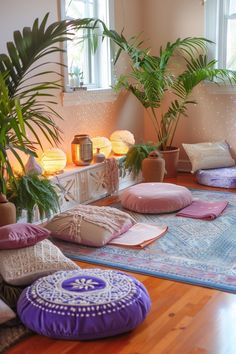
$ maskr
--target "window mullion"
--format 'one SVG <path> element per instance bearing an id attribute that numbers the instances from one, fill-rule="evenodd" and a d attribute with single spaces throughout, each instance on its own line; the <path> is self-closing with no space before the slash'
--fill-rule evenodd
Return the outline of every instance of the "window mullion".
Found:
<path id="1" fill-rule="evenodd" d="M 101 64 L 99 58 L 100 58 L 100 54 L 101 48 L 100 50 L 101 43 L 99 43 L 98 48 L 94 54 L 94 65 L 95 63 L 94 72 L 94 77 L 95 85 L 96 87 L 100 87 L 100 72 Z M 95 18 L 99 18 L 98 13 L 99 13 L 98 8 L 99 6 L 98 1 L 100 0 L 94 0 L 94 16 Z M 99 41 L 100 41 L 99 37 L 98 40 Z"/>
<path id="2" fill-rule="evenodd" d="M 220 0 L 219 7 L 219 18 L 218 39 L 219 44 L 218 45 L 218 65 L 221 67 L 226 67 L 226 63 L 227 43 L 228 21 L 229 5 L 229 0 Z"/>

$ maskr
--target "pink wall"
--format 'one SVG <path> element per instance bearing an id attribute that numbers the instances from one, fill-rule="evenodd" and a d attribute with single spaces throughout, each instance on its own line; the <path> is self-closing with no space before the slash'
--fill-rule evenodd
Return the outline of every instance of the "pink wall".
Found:
<path id="1" fill-rule="evenodd" d="M 115 0 L 115 14 L 116 28 L 119 32 L 124 26 L 127 37 L 144 31 L 144 38 L 150 39 L 149 44 L 152 48 L 154 54 L 158 52 L 160 45 L 164 45 L 168 41 L 174 41 L 177 37 L 198 36 L 204 35 L 204 7 L 201 0 Z M 70 143 L 75 133 L 87 132 L 93 136 L 103 134 L 108 137 L 114 129 L 129 129 L 134 133 L 137 141 L 143 140 L 143 131 L 145 140 L 153 140 L 153 130 L 146 118 L 143 126 L 143 109 L 132 95 L 121 95 L 116 101 L 109 103 L 74 105 L 64 108 L 59 95 L 57 109 L 65 120 L 57 122 L 64 134 L 64 139 L 62 146 L 70 160 Z M 197 89 L 194 94 L 194 98 L 198 101 L 198 106 L 192 106 L 189 110 L 189 117 L 182 120 L 175 142 L 179 146 L 183 143 L 226 139 L 231 146 L 234 153 L 236 153 L 236 114 L 236 96 L 232 94 L 216 94 L 212 88 L 204 86 Z M 50 11 L 50 22 L 58 19 L 58 0 L 43 0 L 39 1 L 25 0 L 18 1 L 10 0 L 1 2 L 0 21 L 0 30 L 1 34 L 0 45 L 0 52 L 5 51 L 5 43 L 12 38 L 13 31 L 31 24 L 36 17 L 42 18 L 46 12 Z M 118 73 L 124 70 L 129 70 L 126 61 L 123 57 L 119 64 Z M 186 156 L 181 150 L 181 155 L 185 160 Z"/>
<path id="2" fill-rule="evenodd" d="M 74 135 L 80 133 L 89 133 L 91 136 L 102 135 L 109 137 L 112 132 L 117 129 L 130 129 L 139 141 L 143 135 L 143 110 L 133 97 L 128 95 L 119 97 L 116 101 L 107 103 L 106 102 L 75 105 L 68 106 L 64 106 L 59 93 L 58 95 L 58 105 L 54 107 L 63 118 L 62 122 L 58 119 L 57 123 L 63 133 L 63 141 L 61 147 L 67 154 L 69 162 L 71 159 L 71 152 L 70 144 Z M 0 53 L 5 51 L 6 42 L 12 39 L 13 30 L 20 30 L 26 26 L 31 26 L 35 18 L 42 19 L 46 12 L 50 12 L 49 23 L 57 20 L 59 17 L 58 7 L 59 1 L 55 0 L 42 0 L 38 1 L 26 0 L 17 1 L 13 0 L 9 0 L 1 2 L 0 21 L 0 31 L 1 35 L 0 44 Z M 142 0 L 131 0 L 127 1 L 115 0 L 115 28 L 119 31 L 125 26 L 125 34 L 128 36 L 141 31 L 143 18 L 142 13 Z M 124 59 L 119 64 L 119 71 L 127 70 L 127 65 Z M 45 142 L 43 147 L 48 148 L 49 144 Z M 59 62 L 59 56 L 52 59 Z"/>
<path id="3" fill-rule="evenodd" d="M 195 106 L 191 106 L 188 112 L 188 118 L 183 117 L 176 136 L 175 145 L 179 146 L 183 143 L 193 143 L 207 141 L 227 140 L 231 147 L 234 157 L 236 156 L 236 97 L 235 93 L 219 94 L 215 86 L 201 85 L 194 90 L 193 98 L 199 103 Z M 176 1 L 170 0 L 161 1 L 157 0 L 145 0 L 145 23 L 144 30 L 150 40 L 150 45 L 154 54 L 159 52 L 160 45 L 165 45 L 167 41 L 173 41 L 180 37 L 197 36 L 204 36 L 204 7 L 201 0 L 180 0 Z M 145 123 L 145 139 L 150 140 L 154 139 L 152 127 L 146 116 Z M 181 149 L 181 158 L 186 159 L 185 152 Z"/>

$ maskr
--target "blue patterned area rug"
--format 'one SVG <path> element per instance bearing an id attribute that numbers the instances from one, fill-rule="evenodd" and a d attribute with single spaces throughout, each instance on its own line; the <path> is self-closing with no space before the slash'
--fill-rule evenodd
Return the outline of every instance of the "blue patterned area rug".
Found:
<path id="1" fill-rule="evenodd" d="M 99 265 L 103 265 L 163 278 L 192 284 L 214 288 L 224 291 L 236 292 L 236 194 L 227 192 L 219 192 L 192 190 L 194 200 L 218 201 L 227 200 L 229 204 L 221 216 L 212 221 L 205 221 L 181 217 L 177 217 L 175 213 L 158 215 L 154 215 L 130 213 L 137 221 L 142 222 L 156 223 L 159 225 L 168 225 L 168 232 L 162 237 L 143 249 L 140 250 L 108 245 L 101 248 L 93 248 L 55 240 L 56 245 L 60 248 L 65 255 L 72 259 L 91 263 Z"/>

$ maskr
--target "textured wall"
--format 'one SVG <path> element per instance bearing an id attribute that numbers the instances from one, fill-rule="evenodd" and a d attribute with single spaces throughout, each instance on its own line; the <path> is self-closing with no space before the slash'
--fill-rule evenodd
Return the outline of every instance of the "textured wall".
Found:
<path id="1" fill-rule="evenodd" d="M 133 97 L 121 95 L 116 101 L 108 103 L 95 103 L 68 106 L 64 107 L 59 93 L 58 96 L 58 105 L 54 107 L 61 115 L 64 120 L 58 120 L 57 123 L 63 133 L 63 141 L 61 146 L 68 156 L 69 161 L 71 159 L 70 148 L 70 143 L 74 135 L 80 133 L 87 133 L 92 136 L 101 135 L 109 136 L 115 129 L 129 129 L 134 133 L 137 140 L 142 139 L 143 133 L 143 111 L 139 104 Z M 12 39 L 12 34 L 14 30 L 20 30 L 25 26 L 31 26 L 35 18 L 42 19 L 46 12 L 50 12 L 49 22 L 56 21 L 59 17 L 58 5 L 59 1 L 53 0 L 39 0 L 41 1 L 23 0 L 20 1 L 12 0 L 1 1 L 0 22 L 0 31 L 1 35 L 0 42 L 0 53 L 5 52 L 6 48 L 6 42 Z M 125 26 L 125 34 L 129 36 L 140 31 L 142 26 L 142 6 L 143 2 L 140 0 L 115 0 L 115 28 L 120 31 Z M 127 65 L 125 60 L 121 59 L 118 71 L 127 70 Z M 59 62 L 60 58 L 56 57 L 51 58 Z M 49 147 L 45 141 L 44 147 Z M 56 67 L 52 66 L 49 68 L 53 69 Z M 129 16 L 132 11 L 132 17 Z"/>
<path id="2" fill-rule="evenodd" d="M 143 31 L 143 36 L 148 39 L 154 53 L 158 53 L 159 47 L 168 41 L 172 41 L 179 37 L 194 36 L 202 36 L 204 32 L 204 8 L 201 0 L 164 0 L 115 0 L 116 27 L 117 31 L 126 28 L 124 34 L 128 37 Z M 153 131 L 149 121 L 145 119 L 145 128 L 143 124 L 143 109 L 132 95 L 122 95 L 115 101 L 111 103 L 102 103 L 64 107 L 59 94 L 57 109 L 65 120 L 57 122 L 63 132 L 64 138 L 62 147 L 67 153 L 70 160 L 70 143 L 74 134 L 87 132 L 92 135 L 98 135 L 103 134 L 107 136 L 115 129 L 130 129 L 135 135 L 136 139 L 140 141 L 145 133 L 145 140 L 154 140 Z M 226 139 L 230 144 L 235 155 L 236 152 L 236 95 L 232 94 L 219 95 L 214 92 L 211 87 L 200 87 L 194 91 L 194 97 L 199 104 L 189 109 L 189 117 L 183 119 L 179 127 L 176 138 L 176 145 L 180 146 L 182 142 L 188 143 L 202 141 Z M 56 0 L 43 0 L 39 1 L 25 0 L 18 1 L 14 0 L 7 1 L 1 1 L 0 22 L 0 52 L 5 52 L 5 43 L 12 38 L 13 31 L 31 24 L 36 17 L 42 18 L 46 12 L 50 11 L 50 22 L 58 19 L 58 4 Z M 129 68 L 123 57 L 119 64 L 118 73 Z M 186 158 L 185 154 L 181 150 L 181 157 Z"/>
<path id="3" fill-rule="evenodd" d="M 181 143 L 193 143 L 206 141 L 227 140 L 231 147 L 234 157 L 236 156 L 236 95 L 232 93 L 224 94 L 219 94 L 214 86 L 204 85 L 196 88 L 193 94 L 193 98 L 199 103 L 195 106 L 191 106 L 188 111 L 188 118 L 183 117 L 177 133 L 175 142 L 177 146 L 181 146 Z M 161 1 L 155 0 L 145 0 L 145 23 L 144 27 L 145 33 L 150 40 L 150 45 L 152 49 L 153 53 L 158 53 L 160 45 L 164 45 L 169 41 L 173 41 L 180 37 L 197 36 L 204 36 L 204 7 L 201 0 L 180 0 L 176 1 L 170 0 Z M 145 140 L 154 139 L 152 127 L 146 116 L 145 125 Z M 181 156 L 184 160 L 186 156 L 181 148 Z"/>

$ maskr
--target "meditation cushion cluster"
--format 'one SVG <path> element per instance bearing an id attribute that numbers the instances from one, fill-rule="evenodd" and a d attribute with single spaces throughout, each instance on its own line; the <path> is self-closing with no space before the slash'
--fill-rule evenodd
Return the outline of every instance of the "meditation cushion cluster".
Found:
<path id="1" fill-rule="evenodd" d="M 70 270 L 80 268 L 75 263 L 63 255 L 59 248 L 55 246 L 52 242 L 47 239 L 50 235 L 50 231 L 39 226 L 26 223 L 4 225 L 0 227 L 0 324 L 4 323 L 7 327 L 9 321 L 16 316 L 15 312 L 18 299 L 24 288 L 40 277 L 53 273 L 59 270 Z"/>
<path id="2" fill-rule="evenodd" d="M 232 158 L 229 146 L 226 141 L 220 141 L 216 142 L 209 142 L 193 144 L 182 144 L 190 160 L 192 168 L 192 172 L 196 172 L 196 179 L 199 184 L 215 187 L 228 188 L 236 188 L 236 168 L 234 159 Z"/>
<path id="3" fill-rule="evenodd" d="M 150 299 L 147 291 L 143 285 L 136 279 L 122 272 L 112 270 L 90 269 L 80 269 L 71 271 L 60 271 L 40 279 L 23 291 L 18 302 L 18 314 L 22 322 L 29 328 L 37 333 L 53 338 L 75 340 L 85 340 L 94 339 L 112 336 L 132 330 L 144 320 L 150 308 Z"/>
<path id="4" fill-rule="evenodd" d="M 127 189 L 122 193 L 121 198 L 121 203 L 124 208 L 140 213 L 147 213 L 151 214 L 158 213 L 167 213 L 182 209 L 192 203 L 192 195 L 190 191 L 186 188 L 181 186 L 169 183 L 141 183 L 133 186 Z"/>

